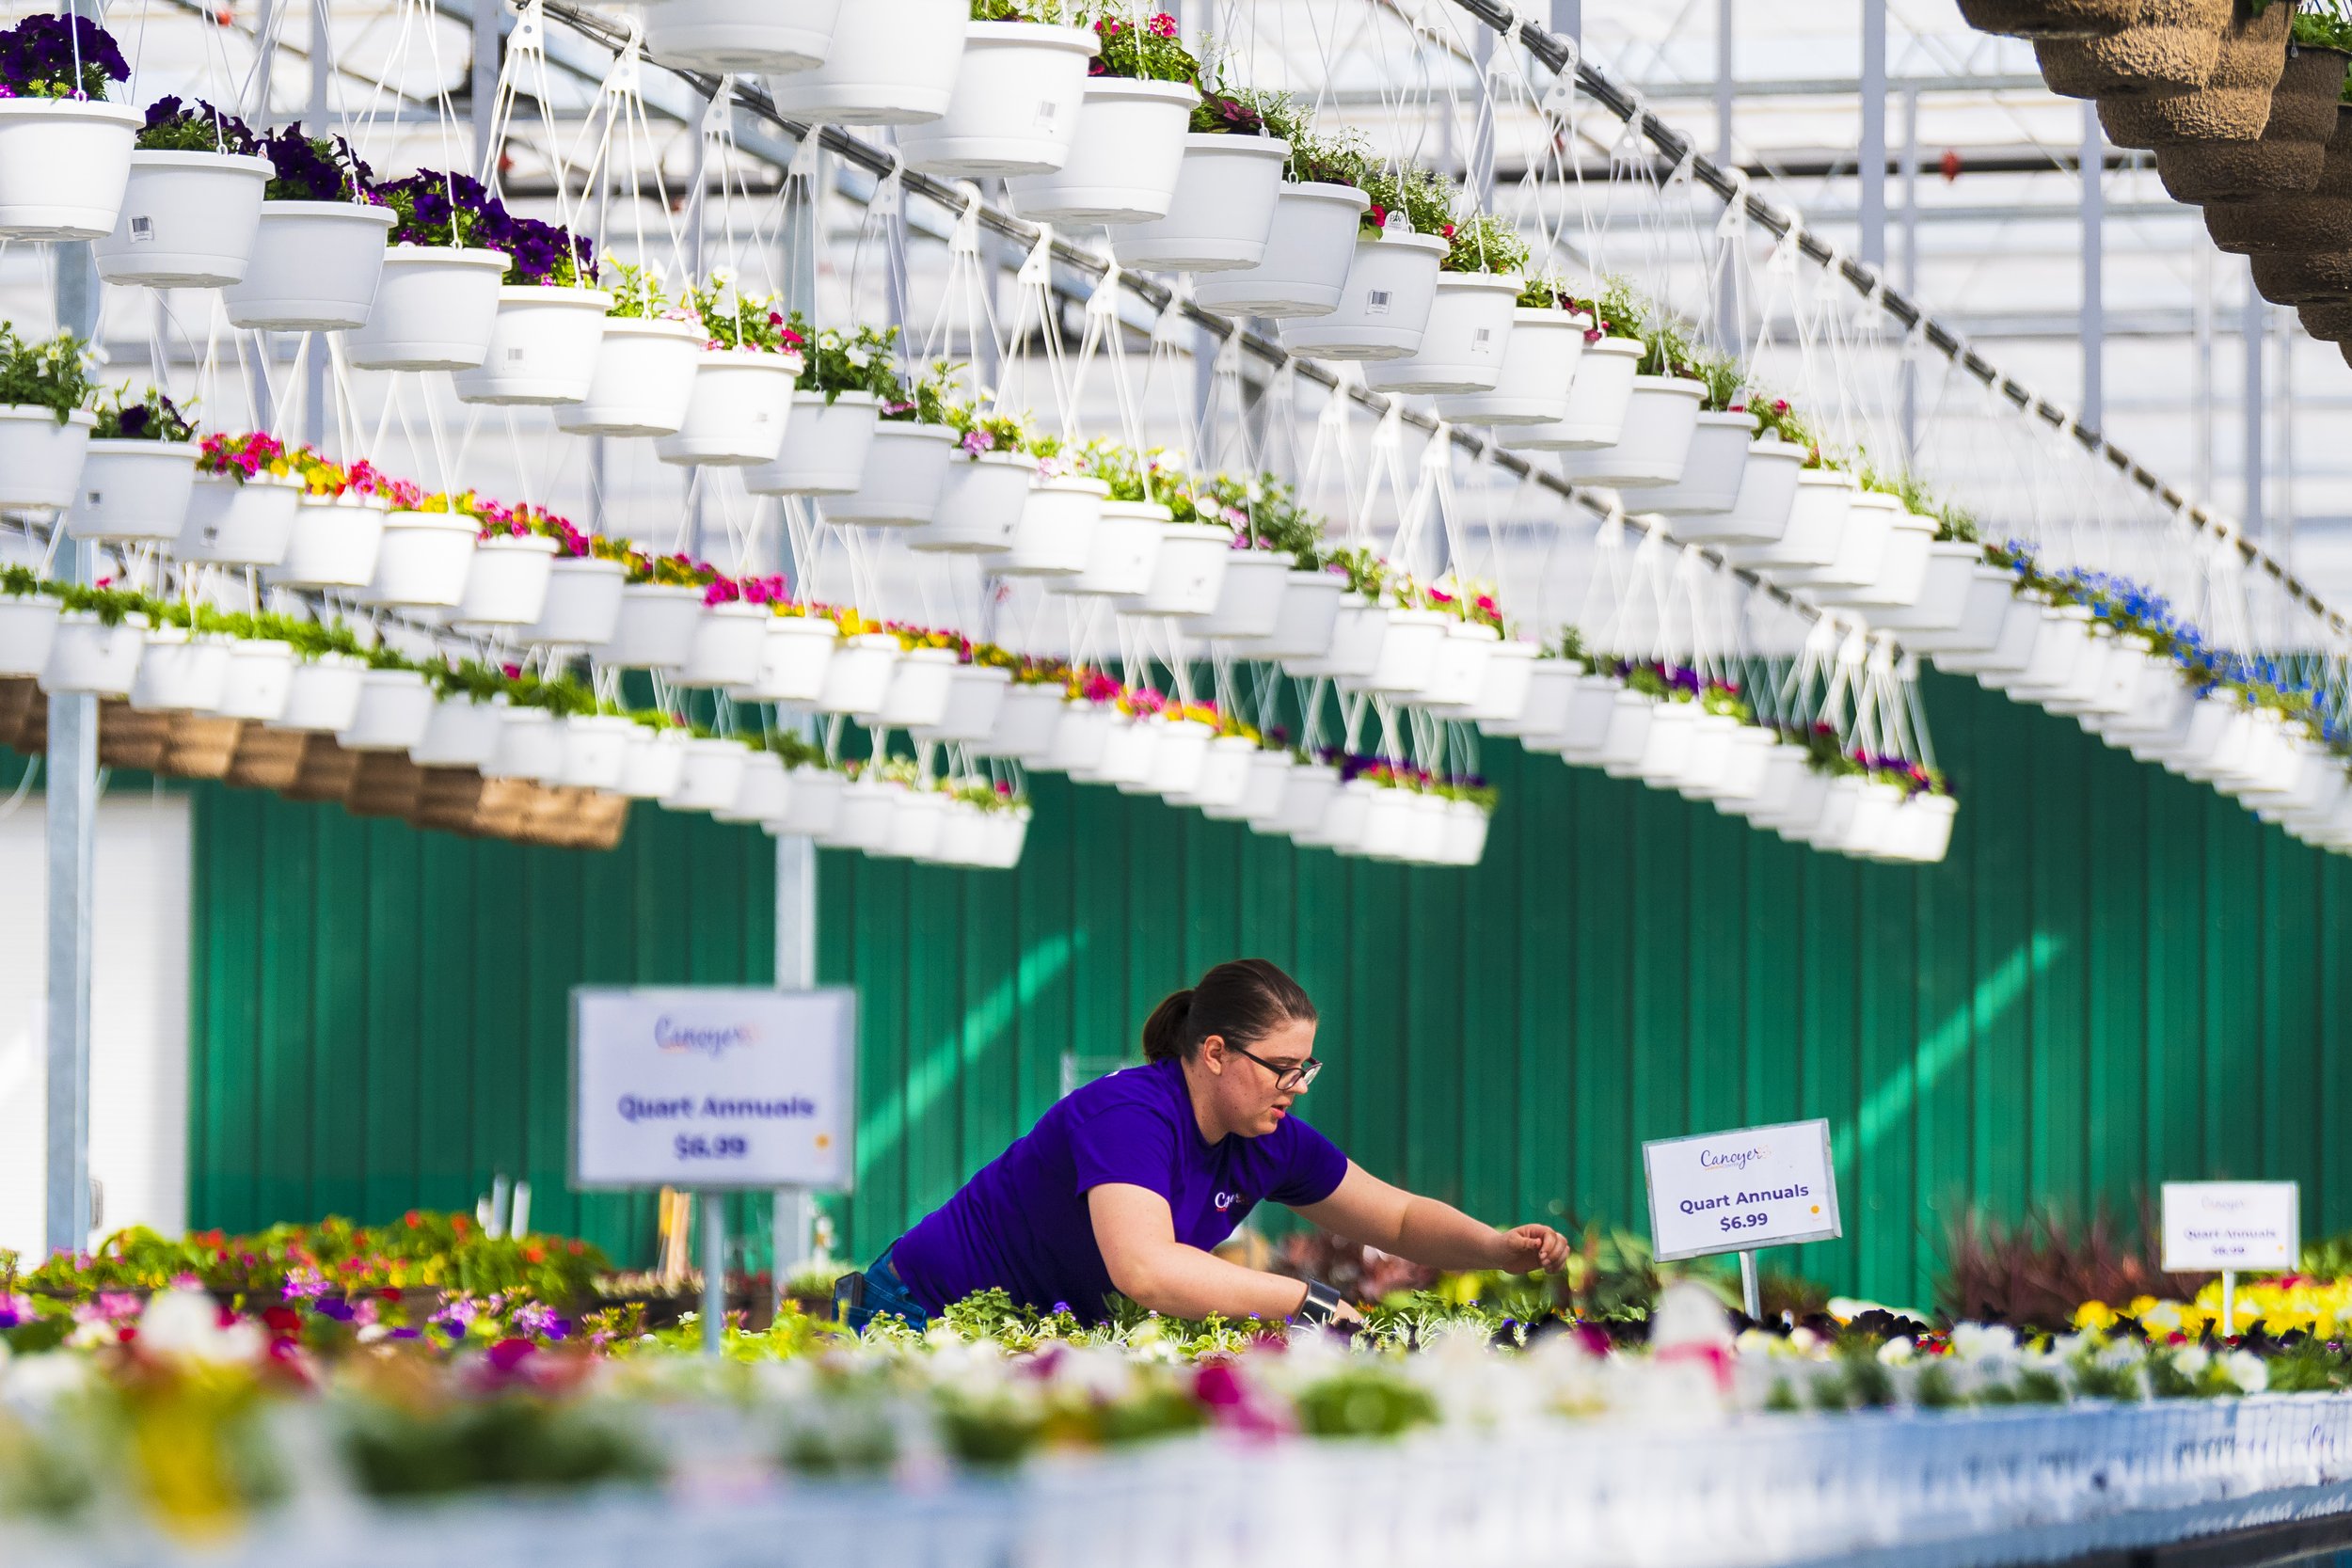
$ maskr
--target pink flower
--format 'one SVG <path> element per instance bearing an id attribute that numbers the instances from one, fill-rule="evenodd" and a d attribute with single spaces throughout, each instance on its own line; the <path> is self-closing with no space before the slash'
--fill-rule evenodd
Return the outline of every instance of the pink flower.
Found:
<path id="1" fill-rule="evenodd" d="M 1152 36 L 1166 39 L 1175 38 L 1178 34 L 1178 25 L 1174 16 L 1163 12 L 1152 16 L 1148 24 L 1148 29 Z"/>
<path id="2" fill-rule="evenodd" d="M 964 436 L 960 445 L 966 453 L 975 457 L 993 450 L 994 438 L 991 434 L 985 431 L 975 429 Z"/>

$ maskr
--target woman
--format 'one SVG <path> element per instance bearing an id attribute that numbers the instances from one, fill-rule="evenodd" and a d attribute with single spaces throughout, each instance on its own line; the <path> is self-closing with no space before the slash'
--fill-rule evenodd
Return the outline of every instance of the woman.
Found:
<path id="1" fill-rule="evenodd" d="M 1317 1013 L 1301 987 L 1269 961 L 1246 959 L 1220 964 L 1159 1005 L 1144 1028 L 1145 1066 L 1115 1072 L 1069 1094 L 944 1206 L 907 1232 L 865 1273 L 839 1280 L 835 1296 L 845 1321 L 859 1329 L 877 1313 L 895 1313 L 919 1328 L 949 1303 L 993 1286 L 1032 1308 L 1068 1307 L 1088 1323 L 1102 1321 L 1113 1291 L 1169 1316 L 1360 1321 L 1333 1289 L 1224 1261 L 1212 1253 L 1262 1199 L 1286 1204 L 1324 1229 L 1432 1267 L 1520 1272 L 1557 1267 L 1567 1247 L 1558 1231 L 1534 1223 L 1499 1233 L 1441 1202 L 1397 1189 L 1364 1171 L 1292 1113 L 1325 1065 L 1313 1056 Z"/>

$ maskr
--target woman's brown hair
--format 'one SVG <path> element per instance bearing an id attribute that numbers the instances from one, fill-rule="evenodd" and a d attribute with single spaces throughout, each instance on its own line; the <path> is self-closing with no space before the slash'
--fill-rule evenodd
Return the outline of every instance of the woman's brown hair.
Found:
<path id="1" fill-rule="evenodd" d="M 1214 1035 L 1245 1048 L 1251 1047 L 1289 1022 L 1316 1021 L 1318 1014 L 1304 990 L 1278 966 L 1262 958 L 1243 958 L 1215 965 L 1192 988 L 1173 992 L 1156 1006 L 1142 1030 L 1146 1061 L 1191 1060 L 1206 1038 Z"/>

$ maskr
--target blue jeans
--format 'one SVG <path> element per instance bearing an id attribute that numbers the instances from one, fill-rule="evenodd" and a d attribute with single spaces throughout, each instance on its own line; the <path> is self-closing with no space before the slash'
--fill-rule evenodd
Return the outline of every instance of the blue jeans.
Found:
<path id="1" fill-rule="evenodd" d="M 921 1332 L 930 1323 L 929 1311 L 914 1298 L 896 1268 L 888 1248 L 862 1275 L 846 1275 L 836 1282 L 834 1299 L 837 1318 L 847 1326 L 861 1333 L 877 1315 L 891 1315 L 902 1319 L 909 1327 Z"/>

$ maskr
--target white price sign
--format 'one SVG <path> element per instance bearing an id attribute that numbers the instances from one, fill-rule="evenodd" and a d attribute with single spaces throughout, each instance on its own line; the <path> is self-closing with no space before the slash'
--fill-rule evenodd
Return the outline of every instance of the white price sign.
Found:
<path id="1" fill-rule="evenodd" d="M 1827 1120 L 1812 1120 L 1645 1143 L 1644 1152 L 1655 1257 L 1661 1261 L 1835 1238 L 1841 1235 Z"/>
<path id="2" fill-rule="evenodd" d="M 2168 1272 L 2288 1272 L 2296 1268 L 2299 1256 L 2299 1190 L 2297 1182 L 2167 1182 L 2162 1185 L 2162 1267 Z"/>
<path id="3" fill-rule="evenodd" d="M 848 990 L 788 991 L 744 988 L 578 988 L 573 992 L 573 1184 L 576 1189 L 799 1187 L 845 1191 L 851 1185 L 855 1041 L 854 993 Z"/>

